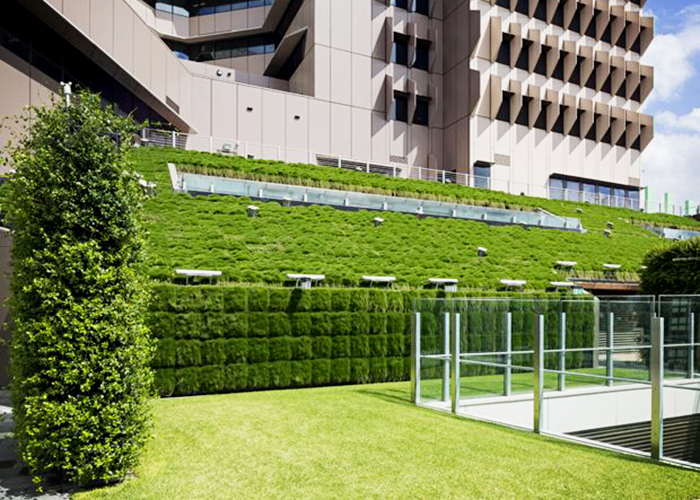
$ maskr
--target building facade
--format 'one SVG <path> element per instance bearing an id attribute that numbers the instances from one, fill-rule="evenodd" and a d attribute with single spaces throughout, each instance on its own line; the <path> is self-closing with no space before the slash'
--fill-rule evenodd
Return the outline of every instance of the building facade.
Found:
<path id="1" fill-rule="evenodd" d="M 606 0 L 168 0 L 4 0 L 0 28 L 0 116 L 18 114 L 24 105 L 46 102 L 64 80 L 99 92 L 122 110 L 189 134 L 175 141 L 178 146 L 296 162 L 331 164 L 414 177 L 448 179 L 512 193 L 628 204 L 639 199 L 641 154 L 653 137 L 653 120 L 638 110 L 652 89 L 653 70 L 639 62 L 653 37 L 653 20 L 640 15 L 640 1 Z M 9 130 L 0 128 L 3 142 Z"/>

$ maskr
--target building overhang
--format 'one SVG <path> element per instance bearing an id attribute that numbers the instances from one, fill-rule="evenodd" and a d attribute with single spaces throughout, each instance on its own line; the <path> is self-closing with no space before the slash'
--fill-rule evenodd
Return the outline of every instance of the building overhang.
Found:
<path id="1" fill-rule="evenodd" d="M 264 72 L 264 75 L 270 77 L 280 78 L 282 73 L 291 57 L 298 45 L 304 42 L 308 29 L 304 27 L 287 35 L 283 38 Z"/>
<path id="2" fill-rule="evenodd" d="M 87 57 L 98 65 L 107 73 L 157 113 L 181 131 L 192 133 L 197 133 L 196 129 L 179 115 L 176 111 L 144 85 L 85 34 L 52 5 L 44 0 L 23 0 L 23 5 L 46 24 L 57 32 L 69 43 L 75 47 Z"/>

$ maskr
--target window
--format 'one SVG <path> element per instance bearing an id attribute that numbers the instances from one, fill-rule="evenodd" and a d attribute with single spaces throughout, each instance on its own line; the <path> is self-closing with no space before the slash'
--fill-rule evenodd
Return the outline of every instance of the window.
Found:
<path id="1" fill-rule="evenodd" d="M 562 179 L 554 178 L 550 178 L 549 183 L 549 195 L 550 199 L 555 200 L 565 200 L 565 181 Z"/>
<path id="2" fill-rule="evenodd" d="M 429 64 L 430 42 L 423 40 L 418 40 L 416 49 L 415 58 L 412 67 L 418 69 L 429 71 Z"/>
<path id="3" fill-rule="evenodd" d="M 473 171 L 474 181 L 474 187 L 486 189 L 490 189 L 491 166 L 490 164 L 482 161 L 477 161 L 474 165 Z"/>
<path id="4" fill-rule="evenodd" d="M 414 9 L 415 12 L 422 15 L 429 16 L 430 14 L 430 0 L 415 0 Z"/>
<path id="5" fill-rule="evenodd" d="M 394 63 L 403 65 L 408 67 L 408 37 L 400 34 L 394 34 L 394 41 L 392 45 L 392 49 L 391 60 Z"/>
<path id="6" fill-rule="evenodd" d="M 400 92 L 395 92 L 394 95 L 393 107 L 391 117 L 394 121 L 408 122 L 408 95 L 404 93 Z"/>
<path id="7" fill-rule="evenodd" d="M 428 97 L 417 96 L 416 106 L 413 119 L 413 124 L 425 126 L 429 126 L 429 106 L 430 102 Z"/>
<path id="8" fill-rule="evenodd" d="M 408 9 L 408 0 L 391 0 L 391 6 L 400 7 L 398 8 Z"/>
<path id="9" fill-rule="evenodd" d="M 614 205 L 617 207 L 625 207 L 627 204 L 627 191 L 623 188 L 615 188 L 614 191 L 615 201 Z"/>
<path id="10" fill-rule="evenodd" d="M 575 178 L 570 178 L 556 174 L 549 179 L 549 193 L 551 199 L 574 201 L 581 201 L 596 204 L 611 205 L 621 207 L 626 207 L 635 209 L 639 209 L 639 189 L 631 187 L 616 185 L 611 185 Z"/>

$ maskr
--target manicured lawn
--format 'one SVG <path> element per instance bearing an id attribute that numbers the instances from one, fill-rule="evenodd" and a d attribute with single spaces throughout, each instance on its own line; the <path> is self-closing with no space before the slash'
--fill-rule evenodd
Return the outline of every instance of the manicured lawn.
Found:
<path id="1" fill-rule="evenodd" d="M 80 500 L 103 498 L 211 499 L 218 498 L 557 498 L 696 498 L 700 496 L 700 474 L 511 430 L 414 407 L 408 401 L 408 383 L 388 384 L 224 395 L 161 400 L 155 404 L 156 428 L 136 478 L 116 487 L 75 495 Z"/>

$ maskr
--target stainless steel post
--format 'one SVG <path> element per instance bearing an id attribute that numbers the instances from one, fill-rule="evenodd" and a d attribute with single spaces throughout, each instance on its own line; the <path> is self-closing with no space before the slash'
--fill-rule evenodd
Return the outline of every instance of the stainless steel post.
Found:
<path id="1" fill-rule="evenodd" d="M 567 316 L 565 312 L 562 312 L 560 319 L 560 338 L 559 347 L 561 350 L 559 354 L 559 369 L 562 373 L 558 373 L 558 391 L 565 391 L 565 376 L 564 372 L 566 368 L 566 356 L 565 352 L 566 346 L 566 320 Z"/>
<path id="2" fill-rule="evenodd" d="M 450 320 L 451 312 L 444 312 L 444 352 L 445 358 L 443 364 L 443 401 L 446 402 L 450 401 L 450 377 L 451 379 L 450 370 L 450 346 L 451 340 L 450 336 L 451 332 L 450 327 Z"/>
<path id="3" fill-rule="evenodd" d="M 696 351 L 695 344 L 696 340 L 695 335 L 695 313 L 691 312 L 689 316 L 689 320 L 690 334 L 689 342 L 691 345 L 689 349 L 688 370 L 688 378 L 692 379 L 695 378 L 695 359 Z"/>
<path id="4" fill-rule="evenodd" d="M 413 363 L 411 365 L 411 401 L 417 404 L 420 403 L 420 356 L 421 348 L 420 344 L 421 324 L 421 313 L 417 311 L 414 315 L 414 334 L 411 341 Z"/>
<path id="5" fill-rule="evenodd" d="M 607 367 L 606 370 L 607 382 L 607 386 L 613 386 L 614 366 L 614 313 L 610 312 L 608 315 L 607 353 L 606 362 Z"/>
<path id="6" fill-rule="evenodd" d="M 663 391 L 664 369 L 664 318 L 655 317 L 652 321 L 651 374 L 652 390 L 652 404 L 651 413 L 652 417 L 651 426 L 651 455 L 652 459 L 659 460 L 663 455 Z"/>
<path id="7" fill-rule="evenodd" d="M 533 382 L 534 420 L 533 431 L 539 434 L 542 430 L 544 379 L 544 346 L 545 316 L 539 314 L 535 325 L 534 338 L 534 357 L 533 362 L 534 366 L 533 375 Z"/>
<path id="8" fill-rule="evenodd" d="M 460 390 L 460 322 L 461 316 L 459 313 L 455 313 L 453 317 L 452 328 L 452 375 L 451 391 L 452 401 L 452 412 L 457 414 L 459 408 Z"/>
<path id="9" fill-rule="evenodd" d="M 512 317 L 512 313 L 508 312 L 506 315 L 506 365 L 504 377 L 504 396 L 511 396 L 512 384 Z"/>

